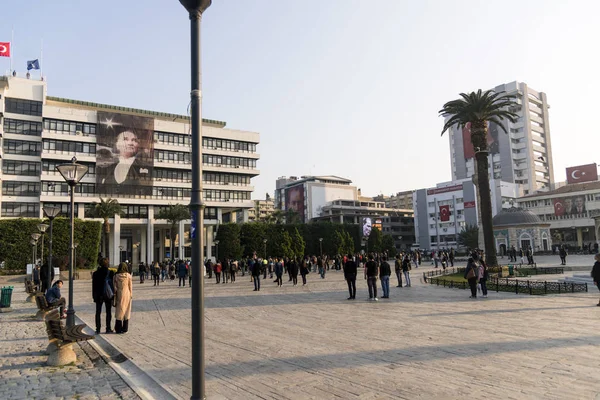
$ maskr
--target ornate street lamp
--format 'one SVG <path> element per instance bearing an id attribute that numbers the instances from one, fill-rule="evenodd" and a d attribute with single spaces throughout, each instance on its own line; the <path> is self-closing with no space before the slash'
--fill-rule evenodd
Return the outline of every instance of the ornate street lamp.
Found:
<path id="1" fill-rule="evenodd" d="M 37 244 L 37 241 L 32 238 L 30 241 L 30 243 L 32 246 L 32 264 L 35 265 L 35 248 Z"/>
<path id="2" fill-rule="evenodd" d="M 48 225 L 44 223 L 41 223 L 37 225 L 38 229 L 41 234 L 41 255 L 40 259 L 42 264 L 43 264 L 44 258 L 44 239 L 45 233 L 49 226 L 50 225 Z"/>
<path id="3" fill-rule="evenodd" d="M 33 260 L 34 267 L 37 262 L 37 245 L 41 235 L 40 233 L 33 233 L 32 232 L 31 237 L 36 243 L 36 245 L 34 249 Z"/>
<path id="4" fill-rule="evenodd" d="M 53 230 L 53 220 L 59 215 L 60 211 L 60 207 L 50 206 L 44 206 L 43 211 L 46 216 L 50 221 L 49 228 L 49 247 L 47 279 L 47 290 L 51 287 L 52 282 L 52 278 L 51 273 L 53 267 L 52 258 L 52 243 L 53 238 L 52 234 Z M 42 262 L 43 265 L 43 259 Z"/>
<path id="5" fill-rule="evenodd" d="M 70 187 L 70 236 L 69 245 L 70 249 L 69 256 L 70 260 L 69 275 L 69 300 L 66 323 L 67 327 L 73 327 L 74 323 L 75 311 L 73 307 L 73 277 L 74 261 L 73 257 L 74 253 L 74 195 L 75 187 L 88 171 L 88 167 L 78 163 L 74 156 L 71 163 L 62 164 L 55 167 Z"/>
<path id="6" fill-rule="evenodd" d="M 267 241 L 267 239 L 263 239 L 264 249 L 264 258 L 267 259 L 267 252 L 266 247 L 268 239 Z"/>
<path id="7" fill-rule="evenodd" d="M 323 238 L 319 238 L 320 248 L 320 254 L 322 258 L 323 255 L 322 246 Z"/>
<path id="8" fill-rule="evenodd" d="M 119 263 L 123 262 L 123 258 L 122 253 L 124 248 L 121 244 L 119 247 L 120 251 L 119 258 Z"/>
<path id="9" fill-rule="evenodd" d="M 219 259 L 218 256 L 218 250 L 219 240 L 214 240 L 214 241 L 216 248 L 216 261 L 217 263 Z"/>
<path id="10" fill-rule="evenodd" d="M 203 266 L 204 228 L 204 205 L 202 201 L 202 141 L 201 86 L 201 67 L 200 38 L 202 13 L 211 5 L 212 0 L 179 0 L 189 14 L 191 38 L 191 103 L 190 110 L 191 114 L 192 148 L 192 182 L 190 206 L 191 216 L 191 227 L 190 231 L 192 252 L 192 341 L 192 389 L 191 400 L 205 399 L 204 329 L 204 274 L 200 272 Z"/>

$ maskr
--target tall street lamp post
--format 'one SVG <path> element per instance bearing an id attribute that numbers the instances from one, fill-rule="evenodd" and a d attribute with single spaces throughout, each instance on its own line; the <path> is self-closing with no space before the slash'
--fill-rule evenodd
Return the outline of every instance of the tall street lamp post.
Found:
<path id="1" fill-rule="evenodd" d="M 120 251 L 119 256 L 119 263 L 123 262 L 123 257 L 122 255 L 124 247 L 121 244 L 119 247 Z"/>
<path id="2" fill-rule="evenodd" d="M 192 388 L 191 400 L 205 399 L 204 331 L 204 274 L 200 272 L 203 266 L 204 226 L 204 205 L 202 201 L 202 143 L 201 86 L 201 63 L 200 40 L 202 14 L 211 4 L 213 0 L 178 0 L 189 13 L 191 38 L 191 99 L 192 157 L 192 182 L 190 206 L 191 216 L 192 280 Z"/>
<path id="3" fill-rule="evenodd" d="M 31 237 L 35 242 L 35 245 L 33 255 L 33 264 L 35 265 L 37 262 L 37 245 L 41 236 L 41 234 L 39 233 L 33 233 L 32 232 Z"/>
<path id="4" fill-rule="evenodd" d="M 264 249 L 264 258 L 267 259 L 267 252 L 266 247 L 268 239 L 267 241 L 267 239 L 263 239 Z"/>
<path id="5" fill-rule="evenodd" d="M 216 262 L 218 263 L 219 258 L 218 255 L 219 254 L 218 251 L 219 240 L 214 240 L 214 241 L 216 248 Z"/>
<path id="6" fill-rule="evenodd" d="M 35 248 L 37 244 L 37 241 L 32 238 L 30 241 L 30 243 L 32 246 L 32 264 L 35 265 Z"/>
<path id="7" fill-rule="evenodd" d="M 38 229 L 41 234 L 41 255 L 40 259 L 42 264 L 43 264 L 44 258 L 44 239 L 45 233 L 49 226 L 46 224 L 44 223 L 40 223 L 42 224 L 38 224 Z"/>
<path id="8" fill-rule="evenodd" d="M 49 253 L 48 257 L 47 284 L 48 290 L 51 286 L 52 282 L 52 277 L 51 272 L 53 267 L 52 258 L 53 254 L 52 253 L 52 243 L 53 238 L 52 234 L 53 230 L 53 221 L 60 212 L 60 208 L 53 206 L 44 206 L 43 211 L 46 216 L 50 221 L 49 228 Z M 42 262 L 43 265 L 43 259 Z"/>
<path id="9" fill-rule="evenodd" d="M 76 270 L 77 266 L 77 254 L 78 242 L 75 242 L 74 245 L 74 257 L 73 255 L 74 261 L 74 267 Z"/>
<path id="10" fill-rule="evenodd" d="M 68 328 L 74 326 L 75 311 L 73 307 L 73 295 L 74 245 L 74 195 L 75 187 L 78 183 L 88 171 L 88 167 L 78 163 L 74 156 L 71 163 L 63 164 L 56 166 L 56 168 L 70 187 L 70 223 L 69 256 L 70 260 L 69 275 L 69 299 L 66 324 Z"/>
<path id="11" fill-rule="evenodd" d="M 319 238 L 320 248 L 320 253 L 321 257 L 323 256 L 323 252 L 322 247 L 323 238 Z"/>

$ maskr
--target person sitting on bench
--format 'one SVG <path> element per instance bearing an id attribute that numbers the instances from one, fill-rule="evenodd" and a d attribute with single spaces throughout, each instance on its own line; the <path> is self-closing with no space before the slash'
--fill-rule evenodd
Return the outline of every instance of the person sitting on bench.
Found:
<path id="1" fill-rule="evenodd" d="M 58 279 L 53 285 L 51 289 L 49 289 L 46 295 L 46 299 L 49 305 L 55 307 L 60 307 L 61 319 L 66 319 L 66 315 L 65 310 L 66 302 L 65 298 L 61 297 L 60 289 L 63 285 L 63 281 Z"/>

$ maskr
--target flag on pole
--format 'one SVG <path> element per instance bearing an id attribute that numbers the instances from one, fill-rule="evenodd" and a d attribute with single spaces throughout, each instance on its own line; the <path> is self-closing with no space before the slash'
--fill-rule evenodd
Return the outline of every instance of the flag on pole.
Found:
<path id="1" fill-rule="evenodd" d="M 36 60 L 27 61 L 27 69 L 28 71 L 33 69 L 34 70 L 39 70 L 40 68 L 39 61 L 38 59 L 34 59 Z"/>
<path id="2" fill-rule="evenodd" d="M 10 42 L 0 42 L 0 57 L 10 57 Z"/>

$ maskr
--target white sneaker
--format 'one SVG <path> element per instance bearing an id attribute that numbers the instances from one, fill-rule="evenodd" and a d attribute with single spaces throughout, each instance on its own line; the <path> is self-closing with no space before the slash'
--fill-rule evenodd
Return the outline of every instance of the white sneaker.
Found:
<path id="1" fill-rule="evenodd" d="M 374 301 L 378 301 L 378 298 L 376 297 L 372 300 Z"/>

